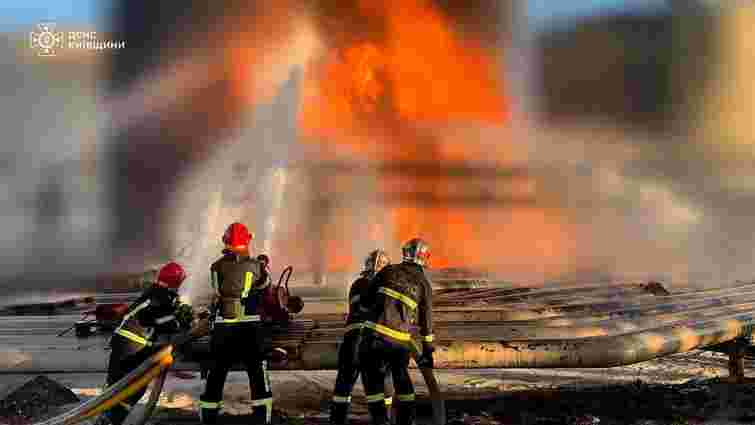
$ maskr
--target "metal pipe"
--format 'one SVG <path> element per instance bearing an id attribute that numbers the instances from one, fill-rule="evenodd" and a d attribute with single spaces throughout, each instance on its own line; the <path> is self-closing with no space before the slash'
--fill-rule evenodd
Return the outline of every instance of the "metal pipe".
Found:
<path id="1" fill-rule="evenodd" d="M 637 284 L 612 284 L 608 286 L 604 284 L 587 284 L 577 286 L 550 288 L 517 288 L 471 289 L 451 294 L 441 294 L 434 297 L 434 305 L 441 306 L 446 301 L 469 301 L 477 299 L 484 299 L 485 301 L 498 300 L 505 302 L 519 297 L 543 299 L 548 299 L 549 295 L 558 297 L 562 295 L 577 294 L 585 292 L 590 296 L 607 291 L 610 293 L 621 288 L 642 288 Z M 744 284 L 728 288 L 713 288 L 701 290 L 694 290 L 673 294 L 673 298 L 691 297 L 700 297 L 708 295 L 719 294 L 741 291 L 755 291 L 755 284 Z"/>
<path id="2" fill-rule="evenodd" d="M 437 344 L 435 363 L 438 368 L 577 368 L 610 367 L 636 363 L 667 355 L 684 352 L 729 341 L 747 333 L 755 323 L 752 305 L 740 305 L 734 315 L 726 307 L 714 312 L 706 312 L 696 319 L 674 320 L 653 328 L 615 335 L 597 336 L 577 336 L 573 330 L 571 336 L 564 333 L 558 338 L 548 338 L 569 328 L 552 328 L 544 331 L 536 338 L 525 338 L 505 333 L 509 327 L 505 324 L 484 324 L 485 333 L 474 334 L 467 326 L 436 328 Z M 275 368 L 292 370 L 333 369 L 337 368 L 337 350 L 342 329 L 342 323 L 323 323 L 310 330 L 304 330 L 295 336 L 282 335 L 274 338 L 273 342 L 275 346 L 291 347 L 290 358 L 287 364 Z M 207 349 L 200 346 L 198 352 Z"/>
<path id="3" fill-rule="evenodd" d="M 596 284 L 562 288 L 500 288 L 480 290 L 471 289 L 463 293 L 435 296 L 434 301 L 438 303 L 450 302 L 455 303 L 462 302 L 468 302 L 471 300 L 498 301 L 515 300 L 519 301 L 521 296 L 525 299 L 535 297 L 546 299 L 551 296 L 557 297 L 582 293 L 586 292 L 591 293 L 596 293 L 616 291 L 623 289 L 641 289 L 637 284 L 616 284 L 608 286 Z"/>
<path id="4" fill-rule="evenodd" d="M 747 303 L 716 308 L 693 311 L 682 314 L 677 313 L 647 317 L 635 320 L 608 320 L 590 323 L 578 326 L 567 326 L 553 327 L 521 323 L 515 325 L 505 322 L 477 322 L 471 323 L 459 322 L 447 323 L 443 326 L 436 327 L 435 332 L 436 338 L 451 341 L 484 339 L 494 335 L 497 340 L 529 340 L 558 339 L 571 339 L 598 336 L 608 336 L 653 329 L 671 325 L 680 325 L 714 319 L 722 315 L 738 313 L 745 313 L 755 310 L 755 301 Z M 340 342 L 343 332 L 343 327 L 324 327 L 314 330 L 309 337 L 320 342 L 335 340 Z"/>
<path id="5" fill-rule="evenodd" d="M 717 298 L 699 300 L 686 303 L 680 302 L 671 302 L 655 303 L 640 307 L 624 308 L 613 310 L 598 314 L 582 314 L 527 321 L 507 322 L 513 326 L 523 324 L 541 326 L 578 326 L 608 320 L 640 320 L 646 317 L 656 318 L 667 315 L 692 313 L 698 311 L 709 312 L 729 308 L 729 306 L 755 302 L 755 291 L 753 292 Z"/>
<path id="6" fill-rule="evenodd" d="M 497 336 L 481 337 L 477 340 L 463 339 L 454 341 L 441 339 L 436 345 L 435 364 L 437 368 L 452 369 L 479 368 L 602 368 L 633 364 L 662 356 L 684 352 L 732 340 L 745 334 L 755 323 L 755 318 L 751 312 L 745 314 L 727 315 L 682 326 L 674 325 L 621 335 L 568 339 L 538 340 L 501 340 Z M 304 343 L 299 357 L 291 360 L 281 368 L 294 370 L 337 369 L 337 341 Z"/>
<path id="7" fill-rule="evenodd" d="M 710 295 L 704 298 L 687 296 L 683 297 L 654 297 L 652 302 L 639 302 L 635 299 L 622 301 L 607 301 L 595 303 L 580 303 L 571 305 L 553 306 L 544 306 L 524 305 L 519 309 L 507 309 L 493 307 L 482 309 L 478 308 L 442 309 L 434 310 L 434 321 L 440 322 L 467 321 L 471 322 L 488 321 L 497 321 L 518 322 L 536 324 L 543 326 L 572 326 L 577 324 L 577 320 L 595 321 L 624 318 L 632 318 L 654 314 L 678 312 L 699 308 L 710 308 L 751 301 L 755 299 L 755 291 L 734 293 L 723 296 Z"/>
<path id="8" fill-rule="evenodd" d="M 480 307 L 464 307 L 451 309 L 439 307 L 436 314 L 449 320 L 473 320 L 475 316 L 480 320 L 488 320 L 511 321 L 521 321 L 552 318 L 558 316 L 578 314 L 587 315 L 605 314 L 610 311 L 620 311 L 635 308 L 643 308 L 653 305 L 660 305 L 665 304 L 670 306 L 683 304 L 679 301 L 692 300 L 698 300 L 709 303 L 709 305 L 721 305 L 720 297 L 721 292 L 708 294 L 700 294 L 692 293 L 681 296 L 666 297 L 647 296 L 614 301 L 590 302 L 575 300 L 575 304 L 565 304 L 557 306 L 537 306 L 530 304 L 524 304 L 501 306 L 485 306 L 485 313 L 480 313 Z M 731 297 L 739 295 L 752 294 L 752 289 L 748 292 L 728 291 L 727 295 Z M 645 302 L 645 298 L 651 299 L 656 302 Z"/>

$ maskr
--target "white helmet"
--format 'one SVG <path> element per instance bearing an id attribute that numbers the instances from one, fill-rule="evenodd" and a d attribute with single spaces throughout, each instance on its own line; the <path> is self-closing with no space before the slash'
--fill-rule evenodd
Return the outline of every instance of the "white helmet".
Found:
<path id="1" fill-rule="evenodd" d="M 369 272 L 377 273 L 386 265 L 390 264 L 390 260 L 386 252 L 380 249 L 372 251 L 365 260 L 364 265 L 364 271 Z"/>

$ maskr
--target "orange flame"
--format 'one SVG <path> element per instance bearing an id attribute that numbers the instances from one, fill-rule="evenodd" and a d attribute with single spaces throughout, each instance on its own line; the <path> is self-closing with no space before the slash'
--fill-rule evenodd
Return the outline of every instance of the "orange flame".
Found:
<path id="1" fill-rule="evenodd" d="M 321 35 L 328 38 L 326 53 L 305 70 L 299 114 L 302 142 L 319 144 L 324 156 L 331 153 L 380 161 L 424 159 L 437 162 L 440 169 L 444 161 L 484 159 L 505 163 L 507 155 L 454 135 L 457 128 L 501 126 L 506 123 L 509 114 L 501 68 L 496 57 L 479 43 L 456 32 L 453 23 L 430 0 L 351 0 L 357 7 L 332 7 L 336 16 L 318 16 L 324 29 Z M 572 240 L 561 218 L 533 209 L 488 209 L 445 206 L 401 206 L 371 212 L 370 218 L 354 217 L 360 213 L 336 211 L 323 225 L 315 243 L 300 243 L 301 234 L 312 234 L 305 226 L 283 237 L 289 239 L 279 246 L 290 257 L 304 258 L 309 247 L 318 245 L 329 271 L 346 271 L 355 264 L 350 245 L 355 236 L 371 243 L 380 243 L 388 229 L 393 233 L 386 239 L 399 243 L 416 236 L 426 238 L 433 248 L 432 267 L 480 266 L 485 267 L 506 262 L 505 266 L 516 271 L 536 266 L 551 270 L 562 268 Z M 264 49 L 251 48 L 255 43 L 239 42 L 233 56 L 236 60 L 233 67 L 239 81 L 248 81 L 237 93 L 242 97 L 253 93 L 256 101 L 268 96 L 251 77 L 248 67 L 266 68 Z M 423 192 L 442 197 L 452 192 L 451 182 L 443 178 L 389 178 L 382 175 L 375 184 L 375 189 L 390 193 L 408 187 L 420 187 Z M 273 7 L 250 36 L 265 38 L 270 34 L 283 32 L 276 25 L 288 15 Z M 385 214 L 385 226 L 375 223 L 380 212 Z M 356 236 L 343 230 L 363 226 Z M 318 191 L 339 190 L 317 186 Z"/>
<path id="2" fill-rule="evenodd" d="M 366 129 L 372 130 L 371 137 L 381 136 L 375 127 L 385 130 L 394 127 L 397 122 L 418 124 L 460 122 L 500 124 L 506 120 L 507 113 L 496 61 L 473 41 L 461 39 L 453 34 L 445 17 L 428 2 L 421 0 L 405 1 L 394 0 L 386 2 L 360 1 L 361 11 L 382 22 L 385 29 L 383 37 L 344 46 L 335 50 L 312 72 L 304 83 L 305 93 L 300 116 L 302 130 L 310 136 L 329 137 L 340 136 L 338 142 L 341 146 L 348 146 L 358 153 L 363 153 L 371 147 L 357 137 Z M 393 157 L 396 151 L 383 151 L 384 156 Z M 391 134 L 383 134 L 381 138 L 391 141 Z"/>
<path id="3" fill-rule="evenodd" d="M 383 160 L 424 158 L 434 160 L 467 159 L 475 156 L 464 141 L 443 142 L 426 127 L 457 123 L 501 125 L 508 117 L 496 60 L 472 40 L 464 40 L 452 32 L 448 19 L 429 2 L 424 0 L 359 0 L 358 11 L 378 23 L 383 30 L 380 36 L 368 36 L 336 48 L 309 73 L 304 83 L 304 94 L 300 112 L 300 123 L 304 134 L 328 144 L 336 143 L 338 147 L 360 156 Z M 422 234 L 434 245 L 433 266 L 438 267 L 461 265 L 481 256 L 481 247 L 473 245 L 475 230 L 465 210 L 449 208 L 398 207 L 391 211 L 395 239 L 402 241 Z M 442 181 L 399 181 L 383 178 L 378 183 L 378 188 L 390 191 L 397 185 L 422 185 L 426 191 L 442 194 L 445 190 Z M 378 240 L 373 227 L 369 233 L 372 240 Z"/>

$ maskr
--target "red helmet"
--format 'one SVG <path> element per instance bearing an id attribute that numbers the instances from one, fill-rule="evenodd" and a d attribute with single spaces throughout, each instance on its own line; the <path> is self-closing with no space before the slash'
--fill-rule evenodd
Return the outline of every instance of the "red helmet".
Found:
<path id="1" fill-rule="evenodd" d="M 166 288 L 177 290 L 185 279 L 186 278 L 186 274 L 182 266 L 174 262 L 170 262 L 161 268 L 157 277 L 157 284 Z"/>
<path id="2" fill-rule="evenodd" d="M 236 250 L 243 250 L 247 248 L 253 236 L 243 224 L 236 222 L 228 226 L 223 236 L 222 241 L 229 249 Z"/>

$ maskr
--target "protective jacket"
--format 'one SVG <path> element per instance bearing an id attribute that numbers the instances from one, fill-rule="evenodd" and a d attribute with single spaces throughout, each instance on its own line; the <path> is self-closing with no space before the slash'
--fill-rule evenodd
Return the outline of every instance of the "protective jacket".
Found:
<path id="1" fill-rule="evenodd" d="M 347 328 L 347 332 L 358 328 L 358 325 L 364 321 L 368 312 L 367 308 L 362 303 L 362 298 L 368 288 L 371 278 L 374 277 L 374 273 L 370 272 L 363 272 L 359 278 L 353 283 L 349 291 L 348 297 L 349 301 L 349 309 L 346 322 Z"/>
<path id="2" fill-rule="evenodd" d="M 121 322 L 114 332 L 117 335 L 141 346 L 151 346 L 158 336 L 176 333 L 181 329 L 175 314 L 178 305 L 176 292 L 156 285 L 153 285 L 142 294 L 135 302 L 130 305 Z"/>
<path id="3" fill-rule="evenodd" d="M 406 346 L 415 353 L 423 353 L 423 346 L 430 346 L 433 341 L 432 324 L 432 288 L 421 266 L 408 262 L 385 266 L 371 281 L 363 296 L 362 303 L 368 311 L 365 317 L 364 328 L 372 331 L 391 342 Z"/>
<path id="4" fill-rule="evenodd" d="M 263 290 L 269 286 L 269 280 L 263 272 L 263 265 L 257 260 L 252 258 L 231 253 L 227 253 L 211 265 L 211 283 L 217 294 L 215 323 L 259 322 L 263 307 Z"/>

